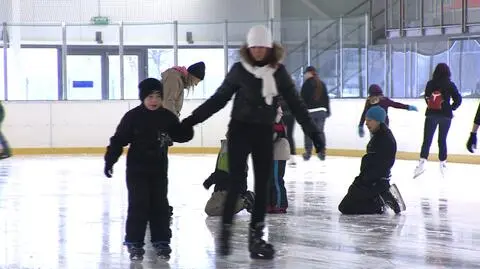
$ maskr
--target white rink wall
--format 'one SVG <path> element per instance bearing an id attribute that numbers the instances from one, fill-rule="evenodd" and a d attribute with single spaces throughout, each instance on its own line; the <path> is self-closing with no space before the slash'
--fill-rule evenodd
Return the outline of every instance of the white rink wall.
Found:
<path id="1" fill-rule="evenodd" d="M 105 147 L 108 143 L 109 137 L 114 133 L 115 128 L 123 114 L 131 108 L 140 103 L 136 100 L 124 101 L 11 101 L 3 103 L 6 111 L 6 116 L 2 129 L 13 148 L 60 148 L 83 147 Z M 360 139 L 357 134 L 357 127 L 360 115 L 364 105 L 364 99 L 333 99 L 331 103 L 332 115 L 326 122 L 327 147 L 333 149 L 364 150 L 368 140 L 368 135 Z M 392 129 L 397 140 L 399 152 L 419 152 L 422 140 L 425 104 L 422 99 L 395 99 L 397 101 L 415 105 L 419 108 L 420 112 L 412 112 L 390 108 L 389 113 Z M 479 103 L 479 99 L 464 99 L 462 105 L 455 113 L 448 139 L 448 148 L 449 154 L 469 154 L 465 148 L 465 144 L 471 129 L 475 113 Z M 226 107 L 204 123 L 196 127 L 194 139 L 188 143 L 174 145 L 180 147 L 218 147 L 220 139 L 224 138 L 228 124 L 231 106 L 231 101 Z M 188 116 L 193 109 L 203 102 L 203 100 L 186 100 L 182 112 L 182 117 Z M 295 128 L 295 139 L 297 148 L 303 148 L 303 134 L 298 124 Z M 438 152 L 435 136 L 431 150 L 432 154 Z"/>

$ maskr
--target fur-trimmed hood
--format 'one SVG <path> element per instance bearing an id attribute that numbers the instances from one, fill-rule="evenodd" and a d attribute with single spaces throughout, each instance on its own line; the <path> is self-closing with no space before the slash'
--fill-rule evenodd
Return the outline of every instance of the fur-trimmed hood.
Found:
<path id="1" fill-rule="evenodd" d="M 283 61 L 283 60 L 285 56 L 285 49 L 278 43 L 274 42 L 273 44 L 272 51 L 268 64 L 275 66 Z M 241 47 L 239 52 L 240 54 L 241 59 L 245 60 L 248 64 L 253 65 L 254 65 L 254 61 L 251 57 L 248 51 L 247 45 L 245 45 Z"/>

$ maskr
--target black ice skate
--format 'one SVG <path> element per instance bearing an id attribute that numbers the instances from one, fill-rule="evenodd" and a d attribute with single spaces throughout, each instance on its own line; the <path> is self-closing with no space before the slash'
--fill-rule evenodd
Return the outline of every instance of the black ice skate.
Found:
<path id="1" fill-rule="evenodd" d="M 170 255 L 172 251 L 170 247 L 168 242 L 155 242 L 157 243 L 153 243 L 153 248 L 154 246 L 157 255 L 161 258 L 166 259 L 170 258 Z"/>
<path id="2" fill-rule="evenodd" d="M 244 206 L 247 211 L 247 212 L 252 213 L 253 211 L 255 200 L 255 195 L 254 193 L 250 191 L 245 191 L 247 192 L 243 195 L 244 201 Z"/>
<path id="3" fill-rule="evenodd" d="M 254 228 L 249 228 L 249 245 L 250 257 L 253 259 L 273 259 L 275 252 L 273 246 L 262 239 L 263 235 L 264 223 L 257 223 Z"/>
<path id="4" fill-rule="evenodd" d="M 231 254 L 230 244 L 231 232 L 232 225 L 230 224 L 223 224 L 221 228 L 220 235 L 217 242 L 217 252 L 222 256 L 226 256 Z"/>
<path id="5" fill-rule="evenodd" d="M 400 193 L 396 184 L 392 184 L 389 189 L 392 194 L 399 205 L 401 211 L 405 211 L 406 210 L 406 206 L 404 202 L 403 198 Z"/>
<path id="6" fill-rule="evenodd" d="M 142 261 L 145 253 L 145 251 L 143 248 L 143 243 L 124 243 L 125 246 L 126 244 L 129 254 L 130 252 L 130 260 L 133 261 Z"/>
<path id="7" fill-rule="evenodd" d="M 395 213 L 395 214 L 399 214 L 402 211 L 405 210 L 405 204 L 403 203 L 403 199 L 397 199 L 393 193 L 392 195 L 392 187 L 390 187 L 390 189 L 380 194 L 381 198 L 384 200 L 385 204 L 389 206 Z M 394 192 L 395 190 L 399 190 L 394 187 Z M 394 186 L 396 185 L 391 185 Z"/>

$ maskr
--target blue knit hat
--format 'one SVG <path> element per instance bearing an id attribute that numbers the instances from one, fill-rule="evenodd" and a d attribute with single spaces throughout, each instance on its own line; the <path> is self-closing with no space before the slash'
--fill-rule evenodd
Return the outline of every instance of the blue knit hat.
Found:
<path id="1" fill-rule="evenodd" d="M 381 123 L 385 123 L 386 115 L 386 111 L 382 108 L 380 106 L 376 105 L 377 106 L 372 106 L 366 113 L 366 118 L 368 118 L 377 121 Z"/>

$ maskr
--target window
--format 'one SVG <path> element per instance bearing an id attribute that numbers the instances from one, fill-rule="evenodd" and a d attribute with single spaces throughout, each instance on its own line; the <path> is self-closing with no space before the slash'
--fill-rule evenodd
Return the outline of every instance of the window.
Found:
<path id="1" fill-rule="evenodd" d="M 0 100 L 4 100 L 5 99 L 4 96 L 5 89 L 4 88 L 4 60 L 3 47 L 0 47 L 1 51 L 0 52 Z"/>
<path id="2" fill-rule="evenodd" d="M 58 74 L 58 53 L 56 48 L 9 48 L 7 57 L 8 85 L 8 100 L 58 100 L 58 83 L 59 79 Z"/>

